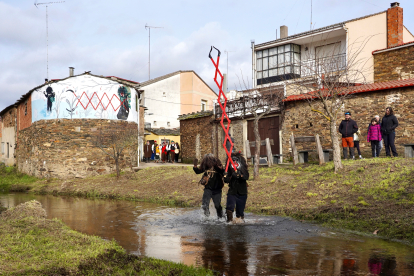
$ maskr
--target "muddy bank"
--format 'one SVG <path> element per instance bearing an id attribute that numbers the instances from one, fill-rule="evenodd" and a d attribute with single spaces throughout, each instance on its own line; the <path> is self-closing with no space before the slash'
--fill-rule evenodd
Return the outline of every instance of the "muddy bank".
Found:
<path id="1" fill-rule="evenodd" d="M 296 166 L 286 165 L 260 169 L 260 180 L 249 181 L 249 194 L 247 204 L 247 211 L 258 213 L 290 216 L 302 220 L 316 221 L 325 225 L 379 235 L 386 238 L 403 240 L 414 243 L 414 160 L 399 158 L 378 158 L 344 162 L 344 170 L 337 174 L 333 173 L 333 164 L 329 163 L 323 166 L 312 164 L 304 164 Z M 126 172 L 118 179 L 109 175 L 84 179 L 64 180 L 41 180 L 27 185 L 31 192 L 42 194 L 66 195 L 123 199 L 128 200 L 140 200 L 180 206 L 201 206 L 202 187 L 198 185 L 199 176 L 195 175 L 191 167 L 169 167 L 161 166 L 142 170 L 136 173 Z M 224 206 L 227 189 L 225 186 L 222 201 Z"/>
<path id="2" fill-rule="evenodd" d="M 214 275 L 211 271 L 192 267 L 161 260 L 127 254 L 124 249 L 113 241 L 107 241 L 95 236 L 90 236 L 71 230 L 60 221 L 55 219 L 46 219 L 46 212 L 38 201 L 32 200 L 5 211 L 0 216 L 0 255 L 0 270 L 2 275 L 128 275 Z"/>

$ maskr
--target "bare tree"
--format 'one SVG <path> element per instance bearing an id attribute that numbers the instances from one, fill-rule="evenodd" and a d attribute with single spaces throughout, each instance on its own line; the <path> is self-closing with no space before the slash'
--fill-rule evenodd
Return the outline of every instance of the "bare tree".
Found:
<path id="1" fill-rule="evenodd" d="M 300 61 L 295 61 L 295 68 L 300 68 L 300 78 L 295 79 L 294 77 L 290 80 L 285 80 L 286 89 L 291 94 L 300 95 L 300 98 L 307 101 L 311 112 L 316 112 L 329 122 L 330 137 L 332 143 L 335 172 L 343 168 L 341 160 L 341 155 L 337 124 L 338 115 L 344 108 L 347 100 L 355 89 L 356 85 L 366 84 L 366 72 L 372 68 L 367 63 L 368 59 L 362 57 L 361 53 L 371 37 L 352 45 L 346 49 L 335 43 L 320 46 L 315 48 L 315 52 L 310 54 L 307 58 L 303 56 Z"/>
<path id="2" fill-rule="evenodd" d="M 123 155 L 123 151 L 131 150 L 131 152 L 135 151 L 136 152 L 138 140 L 138 132 L 137 128 L 129 127 L 127 123 L 116 123 L 104 129 L 100 128 L 93 140 L 93 145 L 101 149 L 104 153 L 114 159 L 116 167 L 117 178 L 120 176 L 120 159 Z"/>
<path id="3" fill-rule="evenodd" d="M 248 89 L 237 92 L 237 99 L 227 102 L 226 112 L 231 119 L 238 118 L 253 117 L 253 129 L 255 140 L 254 167 L 254 171 L 253 175 L 255 180 L 259 179 L 259 163 L 260 157 L 261 139 L 259 131 L 259 120 L 271 112 L 282 112 L 283 108 L 284 90 L 273 86 L 268 86 L 268 87 L 253 89 Z M 221 109 L 216 109 L 216 116 L 221 117 Z"/>

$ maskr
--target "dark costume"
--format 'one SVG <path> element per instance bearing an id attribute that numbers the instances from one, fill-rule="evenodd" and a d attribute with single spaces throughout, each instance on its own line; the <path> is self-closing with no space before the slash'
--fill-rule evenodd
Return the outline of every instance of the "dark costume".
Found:
<path id="1" fill-rule="evenodd" d="M 245 159 L 241 153 L 234 153 L 231 155 L 233 161 L 237 167 L 236 172 L 230 162 L 228 172 L 224 178 L 224 183 L 229 183 L 229 188 L 227 196 L 226 213 L 228 222 L 232 221 L 234 209 L 236 209 L 236 217 L 239 218 L 244 219 L 244 211 L 247 199 L 248 189 L 247 181 L 249 177 L 248 167 Z"/>
<path id="2" fill-rule="evenodd" d="M 146 162 L 148 162 L 150 160 L 152 152 L 152 145 L 150 144 L 145 144 L 144 147 L 144 157 Z"/>
<path id="3" fill-rule="evenodd" d="M 396 117 L 393 113 L 394 112 L 390 112 L 390 114 L 384 116 L 381 123 L 381 127 L 382 137 L 384 141 L 384 144 L 386 152 L 386 156 L 391 156 L 391 154 L 390 149 L 391 149 L 393 156 L 396 157 L 398 156 L 395 145 L 395 130 L 397 126 L 398 128 L 398 121 Z"/>
<path id="4" fill-rule="evenodd" d="M 117 113 L 117 118 L 121 120 L 127 120 L 129 114 L 130 104 L 130 93 L 126 87 L 124 86 L 122 86 L 118 88 L 118 93 L 121 104 L 119 110 L 118 115 Z"/>
<path id="5" fill-rule="evenodd" d="M 207 154 L 201 162 L 200 167 L 196 166 L 197 159 L 195 160 L 193 169 L 196 174 L 204 173 L 204 176 L 209 176 L 208 182 L 204 186 L 204 191 L 202 201 L 202 207 L 206 216 L 210 215 L 209 207 L 210 199 L 212 199 L 219 219 L 223 217 L 223 213 L 221 205 L 222 189 L 224 185 L 223 180 L 223 176 L 224 170 L 219 159 L 215 158 L 212 154 Z"/>
<path id="6" fill-rule="evenodd" d="M 53 91 L 52 87 L 48 86 L 46 89 L 46 93 L 45 91 L 44 94 L 47 99 L 47 110 L 48 112 L 52 112 L 52 104 L 55 100 L 55 93 Z"/>

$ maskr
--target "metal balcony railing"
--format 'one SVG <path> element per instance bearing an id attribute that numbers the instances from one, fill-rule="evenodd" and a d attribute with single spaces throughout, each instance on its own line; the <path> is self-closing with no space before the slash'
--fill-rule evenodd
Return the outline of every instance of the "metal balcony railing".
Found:
<path id="1" fill-rule="evenodd" d="M 340 71 L 346 68 L 346 53 L 322 58 L 306 60 L 301 62 L 301 77 L 305 77 L 314 75 L 318 75 L 326 73 Z"/>

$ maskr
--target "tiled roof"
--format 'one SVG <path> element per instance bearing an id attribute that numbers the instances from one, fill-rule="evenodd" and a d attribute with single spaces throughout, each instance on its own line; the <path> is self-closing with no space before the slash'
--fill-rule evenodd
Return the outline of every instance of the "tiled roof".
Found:
<path id="1" fill-rule="evenodd" d="M 145 130 L 154 133 L 156 135 L 176 136 L 179 136 L 180 134 L 180 128 L 167 129 L 165 128 L 145 128 Z"/>
<path id="2" fill-rule="evenodd" d="M 178 120 L 182 120 L 198 118 L 202 117 L 211 116 L 213 115 L 213 111 L 202 111 L 198 112 L 194 112 L 186 114 L 180 115 L 178 118 Z"/>
<path id="3" fill-rule="evenodd" d="M 300 33 L 283 38 L 281 38 L 267 42 L 259 44 L 256 44 L 255 47 L 262 47 L 267 45 L 284 41 L 286 41 L 304 36 L 317 33 L 328 30 L 333 29 L 340 27 L 342 27 L 344 24 L 374 16 L 378 15 L 387 11 L 383 11 L 373 14 L 372 14 L 357 18 L 334 24 L 330 25 L 320 28 Z"/>
<path id="4" fill-rule="evenodd" d="M 376 50 L 375 50 L 371 53 L 374 54 L 378 52 L 382 52 L 388 50 L 393 50 L 395 48 L 400 48 L 410 46 L 411 44 L 414 45 L 414 41 L 409 41 L 411 42 L 408 42 L 398 45 L 382 49 Z"/>
<path id="5" fill-rule="evenodd" d="M 350 92 L 346 92 L 349 94 L 355 94 L 369 92 L 384 90 L 389 89 L 408 87 L 413 87 L 414 85 L 414 79 L 409 79 L 405 80 L 395 80 L 391 81 L 374 83 L 370 84 L 355 86 L 354 89 Z M 316 95 L 317 91 L 311 91 L 313 92 L 305 93 L 306 94 L 293 95 L 289 96 L 282 101 L 284 102 L 297 101 L 301 100 L 312 99 L 316 98 Z"/>
<path id="6" fill-rule="evenodd" d="M 111 78 L 112 79 L 113 78 L 121 80 L 132 83 L 139 84 L 139 82 L 133 81 L 118 77 L 114 76 L 108 76 L 105 78 Z"/>

